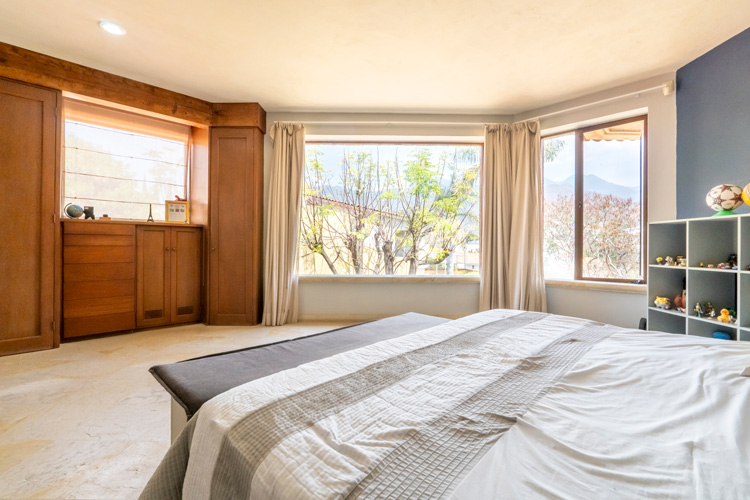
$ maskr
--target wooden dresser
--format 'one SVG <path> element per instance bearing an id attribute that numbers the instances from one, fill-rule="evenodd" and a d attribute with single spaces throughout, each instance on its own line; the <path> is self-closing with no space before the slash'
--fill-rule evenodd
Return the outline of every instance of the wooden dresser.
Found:
<path id="1" fill-rule="evenodd" d="M 201 316 L 202 226 L 178 225 L 162 223 L 137 223 L 114 221 L 79 220 L 63 220 L 63 339 L 186 322 L 199 321 Z"/>

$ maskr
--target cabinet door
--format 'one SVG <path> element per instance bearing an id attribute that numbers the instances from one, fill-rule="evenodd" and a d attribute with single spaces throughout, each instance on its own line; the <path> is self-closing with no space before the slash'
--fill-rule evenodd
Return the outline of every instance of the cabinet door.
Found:
<path id="1" fill-rule="evenodd" d="M 263 167 L 263 135 L 257 128 L 226 128 L 216 127 L 211 129 L 210 180 L 209 289 L 209 324 L 232 325 L 258 324 L 262 310 L 260 306 L 261 286 Z"/>
<path id="2" fill-rule="evenodd" d="M 170 288 L 171 233 L 169 227 L 161 226 L 137 226 L 136 292 L 136 327 L 158 326 L 170 323 L 171 319 Z"/>
<path id="3" fill-rule="evenodd" d="M 171 229 L 171 245 L 170 249 L 171 259 L 170 265 L 171 283 L 171 319 L 173 323 L 198 321 L 200 317 L 201 283 L 201 264 L 202 230 L 198 228 L 182 228 L 176 227 Z"/>
<path id="4" fill-rule="evenodd" d="M 0 355 L 50 348 L 59 340 L 59 267 L 57 263 L 60 241 L 57 219 L 59 207 L 59 118 L 56 113 L 60 93 L 0 79 L 0 190 L 3 212 L 0 218 L 0 336 Z"/>

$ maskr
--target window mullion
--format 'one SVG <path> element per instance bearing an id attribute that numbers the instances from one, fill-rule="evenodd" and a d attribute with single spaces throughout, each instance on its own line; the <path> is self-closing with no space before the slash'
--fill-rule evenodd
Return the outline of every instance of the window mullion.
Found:
<path id="1" fill-rule="evenodd" d="M 574 219 L 575 223 L 575 256 L 574 279 L 579 280 L 583 277 L 583 195 L 584 184 L 583 157 L 583 131 L 577 130 L 575 134 L 575 215 Z"/>

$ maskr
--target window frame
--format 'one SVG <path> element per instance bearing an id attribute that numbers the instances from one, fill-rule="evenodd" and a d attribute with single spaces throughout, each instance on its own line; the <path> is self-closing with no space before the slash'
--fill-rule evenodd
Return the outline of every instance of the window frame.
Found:
<path id="1" fill-rule="evenodd" d="M 111 130 L 126 134 L 138 135 L 177 142 L 183 142 L 183 134 L 179 131 L 174 133 L 175 128 L 184 128 L 185 160 L 183 182 L 183 197 L 190 206 L 190 189 L 192 165 L 193 127 L 179 122 L 131 110 L 125 110 L 117 107 L 93 102 L 75 97 L 64 97 L 62 105 L 61 130 L 61 173 L 60 192 L 61 196 L 60 215 L 64 216 L 65 199 L 75 199 L 66 195 L 66 176 L 67 172 L 66 157 L 67 148 L 66 137 L 66 126 L 68 121 L 87 126 Z M 89 197 L 93 201 L 121 203 L 120 201 L 103 198 Z M 135 218 L 112 217 L 111 219 L 137 221 L 147 219 Z M 129 202 L 144 205 L 149 204 L 144 202 Z M 107 153 L 99 152 L 97 153 L 114 156 Z"/>
<path id="2" fill-rule="evenodd" d="M 481 278 L 477 275 L 386 275 L 316 274 L 300 274 L 299 278 L 303 281 L 338 280 L 342 281 L 375 283 L 376 282 L 392 282 L 400 280 L 415 282 L 442 282 L 450 280 L 463 280 L 469 282 L 477 282 Z M 394 145 L 417 146 L 478 146 L 482 149 L 479 158 L 480 175 L 479 179 L 480 185 L 478 190 L 481 197 L 481 173 L 483 165 L 485 145 L 484 141 L 476 141 L 466 142 L 437 140 L 439 141 L 419 140 L 414 141 L 402 140 L 376 140 L 370 139 L 360 140 L 348 139 L 322 140 L 318 139 L 312 140 L 305 140 L 305 146 L 310 145 Z M 480 203 L 480 224 L 479 239 L 481 242 L 481 200 Z"/>
<path id="3" fill-rule="evenodd" d="M 573 280 L 590 283 L 602 282 L 607 283 L 618 283 L 642 285 L 646 284 L 647 274 L 647 267 L 646 258 L 648 238 L 648 113 L 627 118 L 603 122 L 567 130 L 541 137 L 541 141 L 567 135 L 574 134 L 575 152 L 575 165 L 574 174 L 575 178 L 574 193 L 574 235 L 575 239 L 574 254 L 574 273 Z M 642 166 L 640 174 L 641 194 L 641 217 L 640 232 L 641 236 L 640 255 L 640 279 L 626 279 L 587 277 L 583 276 L 583 234 L 584 162 L 583 137 L 585 133 L 604 128 L 629 123 L 637 121 L 644 121 L 642 145 Z M 544 169 L 543 146 L 542 149 L 542 169 Z"/>

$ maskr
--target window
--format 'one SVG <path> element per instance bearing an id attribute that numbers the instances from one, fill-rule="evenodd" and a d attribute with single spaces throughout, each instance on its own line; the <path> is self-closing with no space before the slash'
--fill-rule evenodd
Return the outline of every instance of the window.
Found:
<path id="1" fill-rule="evenodd" d="M 64 176 L 64 203 L 93 206 L 97 217 L 106 214 L 114 219 L 148 219 L 150 204 L 154 220 L 165 220 L 165 200 L 174 200 L 176 195 L 185 199 L 187 179 L 187 149 L 190 127 L 77 101 L 65 100 Z"/>
<path id="2" fill-rule="evenodd" d="M 544 178 L 544 270 L 546 279 L 570 279 L 642 283 L 644 279 L 645 219 L 644 203 L 646 190 L 646 148 L 647 116 L 642 116 L 579 129 L 571 132 L 546 138 L 542 140 Z"/>
<path id="3" fill-rule="evenodd" d="M 479 264 L 479 222 L 478 185 L 482 145 L 410 144 L 368 144 L 308 143 L 306 147 L 306 163 L 300 233 L 299 274 L 338 275 L 477 275 Z"/>

